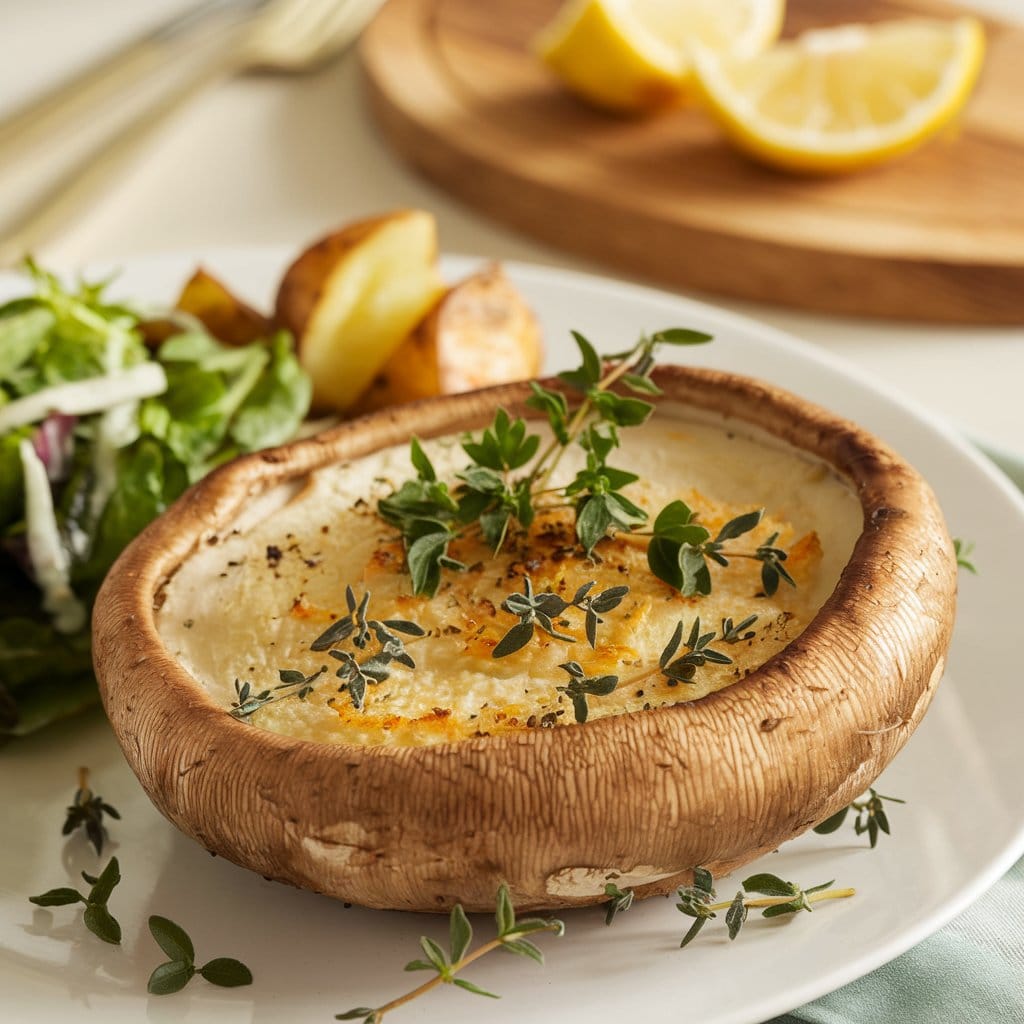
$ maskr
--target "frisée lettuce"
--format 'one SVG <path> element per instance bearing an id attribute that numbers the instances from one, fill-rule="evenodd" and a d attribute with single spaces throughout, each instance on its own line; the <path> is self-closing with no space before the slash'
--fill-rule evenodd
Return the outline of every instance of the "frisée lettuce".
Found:
<path id="1" fill-rule="evenodd" d="M 281 443 L 293 437 L 308 411 L 312 390 L 285 331 L 244 346 L 222 345 L 197 322 L 176 317 L 180 329 L 154 348 L 146 345 L 143 314 L 129 306 L 106 298 L 108 281 L 66 287 L 53 275 L 28 262 L 32 293 L 0 305 L 0 736 L 24 734 L 94 703 L 97 697 L 91 666 L 88 613 L 103 577 L 125 545 L 195 481 L 216 466 L 240 454 Z"/>

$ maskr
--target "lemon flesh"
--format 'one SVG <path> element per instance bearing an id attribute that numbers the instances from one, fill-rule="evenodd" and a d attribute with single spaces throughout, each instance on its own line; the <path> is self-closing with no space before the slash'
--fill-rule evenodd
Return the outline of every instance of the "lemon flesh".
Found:
<path id="1" fill-rule="evenodd" d="M 966 17 L 950 21 L 915 19 L 813 30 L 748 59 L 722 57 L 705 48 L 694 55 L 695 85 L 710 112 L 737 146 L 757 159 L 783 169 L 810 172 L 844 172 L 877 163 L 917 147 L 947 124 L 963 108 L 977 79 L 984 53 L 984 32 L 978 20 Z"/>
<path id="2" fill-rule="evenodd" d="M 784 12 L 784 0 L 570 0 L 535 40 L 534 47 L 542 59 L 570 90 L 594 105 L 619 112 L 644 112 L 676 102 L 688 94 L 692 73 L 692 51 L 695 45 L 739 58 L 754 55 L 777 38 Z"/>

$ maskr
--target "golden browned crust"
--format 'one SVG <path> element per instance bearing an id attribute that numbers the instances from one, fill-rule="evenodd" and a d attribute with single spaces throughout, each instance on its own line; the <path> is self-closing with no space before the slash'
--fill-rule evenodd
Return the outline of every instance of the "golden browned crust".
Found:
<path id="1" fill-rule="evenodd" d="M 459 900 L 469 910 L 489 910 L 501 880 L 524 910 L 600 902 L 605 878 L 625 877 L 643 896 L 672 890 L 699 864 L 720 874 L 775 848 L 851 801 L 871 783 L 911 735 L 933 696 L 951 637 L 957 570 L 950 539 L 932 491 L 915 471 L 879 439 L 818 407 L 764 383 L 713 371 L 664 367 L 654 373 L 665 397 L 758 427 L 827 461 L 854 485 L 864 511 L 864 530 L 832 596 L 800 637 L 745 680 L 700 701 L 550 730 L 533 730 L 428 747 L 326 746 L 273 734 L 233 720 L 162 646 L 152 608 L 159 588 L 198 543 L 211 543 L 255 493 L 330 463 L 342 462 L 406 440 L 482 426 L 498 404 L 525 416 L 526 384 L 514 384 L 377 413 L 306 441 L 240 459 L 205 478 L 123 552 L 101 590 L 94 613 L 94 658 L 106 711 L 130 764 L 159 810 L 205 847 L 264 875 L 373 907 L 444 911 Z"/>

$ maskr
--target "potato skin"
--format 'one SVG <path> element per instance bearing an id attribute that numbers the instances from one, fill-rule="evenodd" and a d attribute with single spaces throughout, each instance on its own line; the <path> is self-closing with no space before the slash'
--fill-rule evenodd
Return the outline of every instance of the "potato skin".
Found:
<path id="1" fill-rule="evenodd" d="M 539 322 L 519 292 L 508 279 L 499 264 L 491 264 L 450 288 L 397 350 L 358 402 L 355 411 L 362 413 L 438 395 L 459 393 L 479 388 L 533 377 L 539 374 L 544 356 Z"/>
<path id="2" fill-rule="evenodd" d="M 218 279 L 200 266 L 186 283 L 176 304 L 178 310 L 195 316 L 215 338 L 229 345 L 244 345 L 269 336 L 273 329 L 269 318 L 258 312 L 236 296 Z"/>
<path id="3" fill-rule="evenodd" d="M 270 336 L 274 329 L 271 320 L 236 296 L 217 278 L 200 265 L 184 285 L 173 309 L 194 316 L 213 337 L 227 345 L 242 346 Z M 144 321 L 139 325 L 145 345 L 155 349 L 169 338 L 185 329 L 180 320 L 168 317 Z"/>

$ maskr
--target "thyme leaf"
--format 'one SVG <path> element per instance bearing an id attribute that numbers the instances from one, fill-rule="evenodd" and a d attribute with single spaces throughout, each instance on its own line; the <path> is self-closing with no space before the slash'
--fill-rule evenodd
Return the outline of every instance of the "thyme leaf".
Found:
<path id="1" fill-rule="evenodd" d="M 635 894 L 632 889 L 622 890 L 613 882 L 607 882 L 603 890 L 608 899 L 603 905 L 606 911 L 605 922 L 607 926 L 611 925 L 617 914 L 628 911 L 633 905 Z"/>
<path id="2" fill-rule="evenodd" d="M 960 538 L 954 538 L 953 543 L 957 566 L 973 574 L 977 575 L 978 571 L 971 558 L 975 546 L 973 542 L 966 541 Z"/>
<path id="3" fill-rule="evenodd" d="M 158 915 L 151 915 L 148 922 L 150 933 L 169 960 L 158 965 L 151 974 L 147 987 L 149 993 L 155 995 L 166 995 L 182 990 L 197 973 L 212 984 L 222 987 L 237 987 L 252 984 L 253 977 L 248 967 L 234 958 L 220 957 L 209 961 L 201 967 L 196 967 L 194 946 L 190 937 L 182 927 L 169 919 Z"/>
<path id="4" fill-rule="evenodd" d="M 98 877 L 82 873 L 84 879 L 90 887 L 88 895 L 69 887 L 60 887 L 29 898 L 29 902 L 41 907 L 63 906 L 81 902 L 84 906 L 83 920 L 88 930 L 105 942 L 112 944 L 120 944 L 122 935 L 121 926 L 109 911 L 107 905 L 114 889 L 121 879 L 117 857 L 112 857 Z"/>

